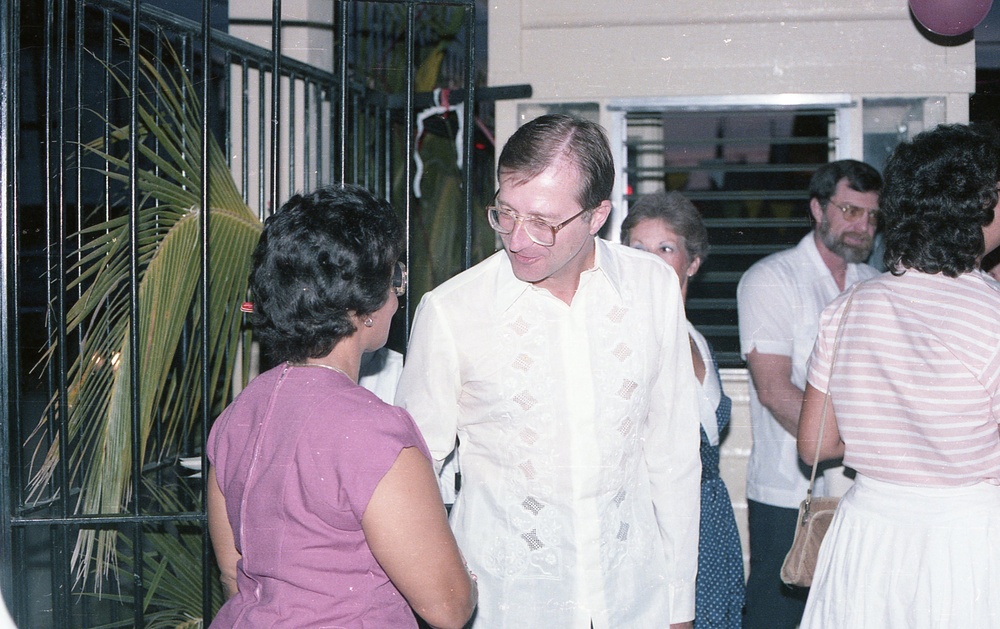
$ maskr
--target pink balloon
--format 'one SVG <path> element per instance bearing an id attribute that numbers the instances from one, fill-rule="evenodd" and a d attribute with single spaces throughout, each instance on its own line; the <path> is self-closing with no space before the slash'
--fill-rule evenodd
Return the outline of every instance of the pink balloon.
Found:
<path id="1" fill-rule="evenodd" d="M 909 0 L 909 6 L 914 16 L 924 27 L 933 32 L 941 35 L 952 36 L 959 35 L 970 31 L 984 19 L 990 10 L 993 0 Z"/>

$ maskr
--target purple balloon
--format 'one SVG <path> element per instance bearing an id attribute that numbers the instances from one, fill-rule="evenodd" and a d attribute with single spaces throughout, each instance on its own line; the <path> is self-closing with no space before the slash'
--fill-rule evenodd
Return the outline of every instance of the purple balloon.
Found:
<path id="1" fill-rule="evenodd" d="M 941 35 L 952 36 L 959 35 L 970 31 L 984 19 L 990 10 L 993 0 L 909 0 L 909 6 L 914 16 L 924 27 L 933 32 Z"/>

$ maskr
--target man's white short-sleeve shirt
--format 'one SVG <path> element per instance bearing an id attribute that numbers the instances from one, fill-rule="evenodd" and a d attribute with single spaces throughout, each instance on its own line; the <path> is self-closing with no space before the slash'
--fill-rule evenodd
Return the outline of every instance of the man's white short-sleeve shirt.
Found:
<path id="1" fill-rule="evenodd" d="M 812 231 L 793 248 L 770 255 L 751 266 L 740 280 L 737 292 L 741 353 L 744 359 L 756 348 L 757 353 L 790 356 L 792 364 L 791 383 L 805 390 L 808 362 L 817 337 L 820 313 L 841 291 L 819 253 Z M 747 471 L 747 498 L 773 506 L 796 509 L 805 496 L 808 485 L 808 469 L 800 463 L 795 440 L 760 402 L 755 389 L 750 386 L 750 398 L 753 444 Z M 866 264 L 848 264 L 844 288 L 879 274 L 877 270 Z M 824 480 L 817 478 L 817 495 L 826 495 Z"/>

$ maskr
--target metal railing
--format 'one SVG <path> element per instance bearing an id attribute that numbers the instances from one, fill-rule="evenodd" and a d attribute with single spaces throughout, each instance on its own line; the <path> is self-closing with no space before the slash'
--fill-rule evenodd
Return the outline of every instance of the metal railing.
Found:
<path id="1" fill-rule="evenodd" d="M 491 194 L 492 158 L 479 182 L 473 165 L 476 142 L 476 16 L 474 0 L 335 2 L 330 55 L 330 71 L 282 55 L 281 0 L 273 0 L 270 50 L 211 28 L 213 2 L 201 0 L 201 21 L 188 20 L 133 0 L 7 0 L 0 9 L 0 174 L 2 193 L 0 364 L 0 393 L 6 420 L 0 424 L 0 532 L 0 586 L 19 627 L 169 626 L 171 616 L 209 619 L 219 601 L 207 535 L 203 481 L 179 468 L 181 457 L 202 460 L 211 418 L 232 395 L 229 376 L 204 368 L 195 374 L 179 371 L 184 364 L 216 365 L 207 324 L 226 314 L 212 309 L 211 267 L 220 246 L 213 212 L 196 211 L 198 284 L 182 328 L 176 357 L 167 362 L 167 387 L 190 387 L 191 395 L 161 394 L 186 408 L 185 422 L 173 429 L 158 421 L 173 409 L 144 407 L 157 390 L 157 375 L 130 368 L 126 385 L 129 423 L 120 453 L 127 480 L 120 503 L 95 509 L 86 507 L 91 491 L 85 479 L 101 462 L 77 455 L 89 446 L 80 426 L 79 372 L 110 373 L 120 364 L 139 365 L 144 297 L 137 279 L 151 264 L 144 235 L 167 223 L 167 206 L 146 183 L 149 175 L 197 182 L 195 208 L 211 208 L 231 184 L 217 180 L 209 155 L 221 154 L 241 202 L 259 220 L 293 192 L 335 182 L 360 183 L 392 201 L 407 221 L 408 257 L 434 257 L 413 241 L 414 213 L 430 211 L 414 193 L 417 118 L 422 109 L 441 106 L 441 93 L 421 93 L 415 79 L 426 49 L 445 48 L 435 87 L 451 90 L 448 108 L 464 103 L 465 122 L 455 141 L 462 216 L 459 269 L 474 260 L 477 198 Z M 75 306 L 94 281 L 85 272 L 88 251 L 97 241 L 117 238 L 108 225 L 122 225 L 126 281 L 112 290 L 126 306 L 126 356 L 91 354 L 88 343 L 103 331 L 95 320 L 72 321 Z M 116 541 L 106 577 L 81 562 L 80 533 L 90 531 Z M 187 121 L 174 131 L 187 134 L 170 147 L 149 129 L 170 124 L 165 113 L 171 100 Z M 481 90 L 487 99 L 528 95 L 526 87 Z M 190 593 L 165 591 L 167 580 L 193 588 Z M 407 301 L 399 324 L 404 336 L 412 307 Z M 246 347 L 231 343 L 222 352 L 241 356 Z M 233 377 L 238 383 L 249 373 L 245 363 Z M 442 15 L 453 30 L 441 37 Z M 87 366 L 101 358 L 111 367 Z M 179 162 L 194 170 L 172 171 Z"/>

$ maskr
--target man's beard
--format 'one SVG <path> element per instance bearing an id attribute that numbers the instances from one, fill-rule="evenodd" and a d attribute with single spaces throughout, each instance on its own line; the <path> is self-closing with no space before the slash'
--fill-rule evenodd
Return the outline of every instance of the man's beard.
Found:
<path id="1" fill-rule="evenodd" d="M 831 234 L 831 224 L 826 214 L 816 229 L 823 243 L 829 250 L 849 263 L 859 263 L 867 261 L 871 253 L 874 239 L 865 232 L 845 232 L 836 237 Z M 844 236 L 849 233 L 865 242 L 861 245 L 849 245 L 844 240 Z"/>

